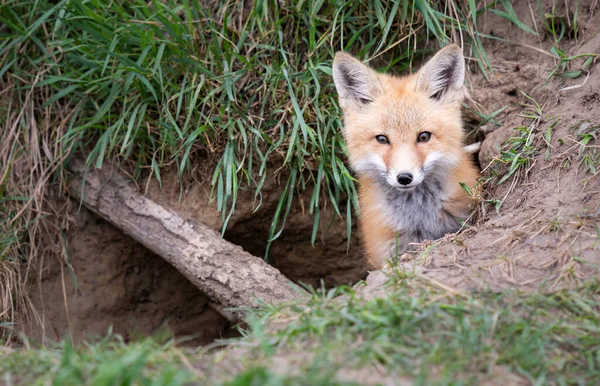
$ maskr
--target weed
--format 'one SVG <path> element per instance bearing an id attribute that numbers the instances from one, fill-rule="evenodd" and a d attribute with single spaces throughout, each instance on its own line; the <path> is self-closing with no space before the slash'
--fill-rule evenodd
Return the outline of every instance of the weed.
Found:
<path id="1" fill-rule="evenodd" d="M 550 232 L 555 233 L 561 230 L 563 226 L 561 222 L 557 217 L 556 219 L 552 219 L 549 223 L 547 230 Z"/>
<path id="2" fill-rule="evenodd" d="M 580 166 L 583 166 L 584 170 L 593 175 L 597 174 L 597 168 L 600 167 L 600 151 L 596 145 L 599 133 L 600 133 L 600 125 L 592 125 L 588 123 L 582 123 L 579 128 L 576 134 L 576 140 L 579 145 L 578 156 L 580 159 Z"/>
<path id="3" fill-rule="evenodd" d="M 500 209 L 503 205 L 503 201 L 499 199 L 487 199 L 482 202 L 482 217 L 485 218 L 487 212 L 486 211 L 486 205 L 491 205 L 495 210 L 498 215 L 500 213 Z"/>
<path id="4" fill-rule="evenodd" d="M 465 183 L 460 183 L 461 187 L 467 192 L 470 202 L 471 212 L 475 211 L 475 219 L 484 219 L 486 215 L 487 211 L 486 207 L 491 204 L 495 209 L 498 214 L 500 209 L 502 205 L 502 200 L 496 199 L 486 199 L 484 193 L 484 186 L 488 181 L 484 178 L 480 178 L 477 185 L 472 188 L 468 187 Z"/>
<path id="5" fill-rule="evenodd" d="M 492 164 L 498 162 L 508 166 L 508 170 L 504 173 L 501 173 L 496 170 L 492 169 L 492 174 L 496 177 L 500 177 L 497 183 L 498 186 L 503 183 L 516 174 L 518 170 L 523 170 L 526 176 L 535 162 L 535 158 L 539 151 L 536 141 L 536 131 L 540 124 L 545 118 L 543 114 L 542 108 L 536 100 L 525 93 L 521 92 L 530 102 L 524 104 L 524 110 L 518 115 L 530 121 L 529 126 L 522 126 L 515 128 L 518 134 L 508 139 L 502 146 L 500 150 L 500 155 L 493 160 Z"/>
<path id="6" fill-rule="evenodd" d="M 585 121 L 581 121 L 571 127 L 572 134 L 557 140 L 560 145 L 570 144 L 570 146 L 560 154 L 561 168 L 569 169 L 575 161 L 577 168 L 581 168 L 593 176 L 595 176 L 600 165 L 600 152 L 596 144 L 600 127 L 600 125 Z"/>
<path id="7" fill-rule="evenodd" d="M 499 161 L 510 166 L 507 171 L 498 182 L 498 186 L 509 179 L 515 172 L 521 168 L 530 169 L 530 165 L 534 162 L 534 157 L 537 155 L 538 151 L 533 144 L 534 137 L 533 132 L 533 128 L 521 126 L 514 129 L 518 131 L 518 136 L 510 138 L 508 145 L 501 150 Z"/>
<path id="8" fill-rule="evenodd" d="M 552 8 L 550 12 L 546 13 L 542 12 L 542 3 L 538 0 L 538 9 L 540 13 L 541 20 L 543 20 L 544 28 L 548 34 L 552 36 L 555 44 L 558 44 L 565 37 L 577 40 L 579 35 L 579 2 L 575 2 L 575 8 L 571 17 L 569 13 L 568 3 L 564 3 L 567 5 L 566 11 L 566 15 L 559 15 L 556 8 L 556 2 L 552 2 Z"/>
<path id="9" fill-rule="evenodd" d="M 546 144 L 546 150 L 544 156 L 544 160 L 548 160 L 550 156 L 550 149 L 552 148 L 551 141 L 552 135 L 555 127 L 558 122 L 558 120 L 557 120 L 550 124 L 548 128 L 544 134 L 543 139 Z"/>
<path id="10" fill-rule="evenodd" d="M 480 125 L 484 125 L 488 123 L 492 123 L 496 126 L 502 126 L 502 122 L 495 120 L 496 117 L 510 106 L 511 105 L 507 105 L 505 106 L 500 108 L 488 115 L 485 115 L 477 111 L 474 112 L 481 118 L 481 120 Z"/>
<path id="11" fill-rule="evenodd" d="M 548 83 L 553 76 L 556 76 L 564 78 L 576 78 L 585 73 L 589 75 L 589 70 L 594 60 L 599 55 L 591 53 L 585 53 L 572 56 L 569 56 L 563 51 L 556 46 L 549 49 L 557 61 L 555 68 L 551 71 L 543 85 L 544 87 Z M 582 59 L 585 58 L 583 63 L 576 66 L 572 63 L 578 59 Z M 575 70 L 571 68 L 575 66 Z"/>

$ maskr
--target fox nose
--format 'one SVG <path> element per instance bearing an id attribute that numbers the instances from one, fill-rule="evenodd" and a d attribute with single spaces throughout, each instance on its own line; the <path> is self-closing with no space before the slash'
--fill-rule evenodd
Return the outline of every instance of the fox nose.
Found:
<path id="1" fill-rule="evenodd" d="M 408 173 L 404 173 L 406 174 L 402 174 L 398 175 L 397 180 L 399 184 L 404 185 L 408 185 L 413 181 L 413 177 L 412 174 Z"/>

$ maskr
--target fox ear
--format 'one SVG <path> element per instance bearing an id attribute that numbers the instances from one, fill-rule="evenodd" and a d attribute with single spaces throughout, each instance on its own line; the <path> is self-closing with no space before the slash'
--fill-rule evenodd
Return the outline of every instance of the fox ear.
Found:
<path id="1" fill-rule="evenodd" d="M 349 54 L 344 52 L 338 52 L 335 56 L 332 69 L 334 82 L 339 96 L 340 104 L 344 109 L 354 107 L 360 107 L 371 103 L 381 91 L 381 85 L 376 72 Z"/>
<path id="2" fill-rule="evenodd" d="M 429 60 L 421 70 L 417 73 L 417 89 L 427 93 L 430 98 L 437 100 L 441 100 L 445 99 L 447 95 L 452 94 L 462 100 L 465 75 L 465 64 L 462 50 L 457 45 L 453 44 L 440 50 L 434 57 Z"/>

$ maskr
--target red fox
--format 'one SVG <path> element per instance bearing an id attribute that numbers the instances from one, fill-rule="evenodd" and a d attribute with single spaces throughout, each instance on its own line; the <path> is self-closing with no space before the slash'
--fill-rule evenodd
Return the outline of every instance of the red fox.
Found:
<path id="1" fill-rule="evenodd" d="M 378 73 L 346 52 L 337 52 L 333 62 L 333 76 L 344 118 L 344 133 L 350 165 L 356 174 L 359 184 L 360 220 L 368 262 L 375 268 L 381 268 L 388 259 L 406 250 L 409 243 L 438 239 L 446 234 L 458 231 L 469 214 L 469 201 L 467 192 L 460 186 L 461 182 L 472 188 L 476 185 L 479 173 L 469 154 L 477 149 L 472 146 L 463 148 L 464 134 L 461 116 L 461 103 L 464 97 L 465 64 L 461 49 L 453 44 L 442 49 L 415 74 L 401 77 Z"/>

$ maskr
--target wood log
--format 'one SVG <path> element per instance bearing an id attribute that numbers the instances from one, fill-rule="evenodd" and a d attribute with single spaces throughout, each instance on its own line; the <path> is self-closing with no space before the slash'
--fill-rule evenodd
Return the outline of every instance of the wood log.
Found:
<path id="1" fill-rule="evenodd" d="M 199 289 L 222 306 L 232 308 L 253 308 L 261 303 L 276 304 L 305 297 L 307 293 L 290 281 L 275 268 L 269 265 L 262 259 L 249 254 L 240 247 L 225 240 L 216 232 L 204 224 L 184 218 L 170 209 L 158 204 L 142 194 L 120 174 L 114 165 L 107 164 L 100 169 L 90 168 L 86 170 L 83 162 L 76 160 L 69 163 L 69 168 L 73 175 L 69 185 L 70 194 L 90 210 L 111 223 L 138 242 L 170 263 Z M 243 311 L 239 310 L 233 313 L 238 317 L 243 317 Z"/>

